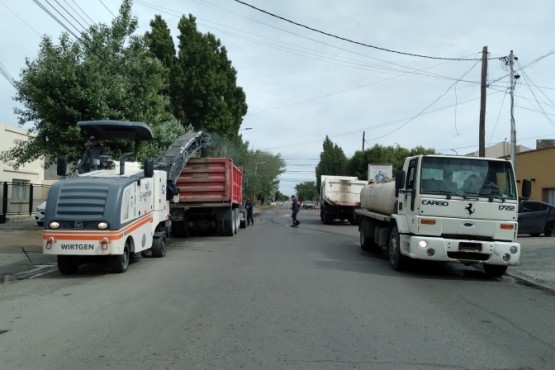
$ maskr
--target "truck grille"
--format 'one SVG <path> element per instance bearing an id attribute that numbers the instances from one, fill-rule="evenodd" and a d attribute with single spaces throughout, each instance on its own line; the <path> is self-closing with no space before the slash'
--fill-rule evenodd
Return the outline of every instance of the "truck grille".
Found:
<path id="1" fill-rule="evenodd" d="M 57 202 L 56 213 L 58 218 L 85 219 L 96 219 L 103 218 L 105 210 L 106 200 L 108 196 L 109 188 L 109 184 L 104 184 L 97 182 L 75 181 L 77 182 L 67 183 L 61 188 Z"/>

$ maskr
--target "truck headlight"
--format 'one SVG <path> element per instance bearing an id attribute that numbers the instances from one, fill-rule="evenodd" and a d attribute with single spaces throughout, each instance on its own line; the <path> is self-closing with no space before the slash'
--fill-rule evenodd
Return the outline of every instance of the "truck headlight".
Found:
<path id="1" fill-rule="evenodd" d="M 419 240 L 418 246 L 423 249 L 427 248 L 428 246 L 428 242 L 425 240 L 421 240 L 420 242 Z"/>
<path id="2" fill-rule="evenodd" d="M 104 222 L 101 222 L 97 224 L 97 228 L 101 230 L 104 230 L 108 228 L 108 223 Z"/>
<path id="3" fill-rule="evenodd" d="M 50 222 L 49 227 L 52 229 L 56 229 L 60 228 L 60 223 L 55 221 L 51 221 L 53 222 Z"/>

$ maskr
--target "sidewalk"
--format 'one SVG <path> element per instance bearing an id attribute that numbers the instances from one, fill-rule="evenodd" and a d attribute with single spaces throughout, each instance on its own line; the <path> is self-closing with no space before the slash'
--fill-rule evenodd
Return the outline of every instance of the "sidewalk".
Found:
<path id="1" fill-rule="evenodd" d="M 0 225 L 0 283 L 12 280 L 25 279 L 32 276 L 57 269 L 56 257 L 42 254 L 42 227 L 37 226 L 34 221 L 9 222 Z M 538 238 L 525 237 L 518 240 L 522 247 L 520 265 L 508 269 L 506 276 L 529 285 L 555 292 L 555 238 L 537 237 Z"/>

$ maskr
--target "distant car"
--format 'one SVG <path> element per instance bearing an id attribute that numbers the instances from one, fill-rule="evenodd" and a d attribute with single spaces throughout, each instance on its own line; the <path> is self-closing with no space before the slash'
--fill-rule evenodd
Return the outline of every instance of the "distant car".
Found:
<path id="1" fill-rule="evenodd" d="M 306 201 L 302 203 L 302 208 L 305 209 L 315 209 L 315 205 L 314 202 L 310 201 Z"/>
<path id="2" fill-rule="evenodd" d="M 518 220 L 518 234 L 528 234 L 535 237 L 543 234 L 546 236 L 555 236 L 555 208 L 554 206 L 544 202 L 528 200 L 519 201 Z"/>
<path id="3" fill-rule="evenodd" d="M 44 224 L 45 211 L 46 205 L 46 201 L 44 201 L 36 207 L 34 218 L 35 216 L 35 220 L 38 226 L 43 226 Z"/>

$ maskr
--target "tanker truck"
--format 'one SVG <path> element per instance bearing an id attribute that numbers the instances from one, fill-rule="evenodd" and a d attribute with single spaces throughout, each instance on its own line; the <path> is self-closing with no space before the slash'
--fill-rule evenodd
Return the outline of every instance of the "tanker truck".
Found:
<path id="1" fill-rule="evenodd" d="M 325 224 L 329 224 L 336 220 L 344 221 L 348 220 L 352 224 L 357 224 L 357 219 L 355 216 L 355 210 L 360 204 L 360 192 L 362 188 L 367 182 L 360 180 L 356 177 L 321 175 L 320 200 L 320 215 L 321 221 Z"/>
<path id="2" fill-rule="evenodd" d="M 393 270 L 403 270 L 413 260 L 452 262 L 482 266 L 488 276 L 501 277 L 509 267 L 519 264 L 521 248 L 516 241 L 518 200 L 515 176 L 511 162 L 503 159 L 436 155 L 419 155 L 405 159 L 403 168 L 392 182 L 367 184 L 361 191 L 361 207 L 355 211 L 359 218 L 360 246 L 365 251 L 375 249 L 385 252 Z M 530 192 L 529 181 L 523 181 L 523 196 L 528 196 Z"/>

